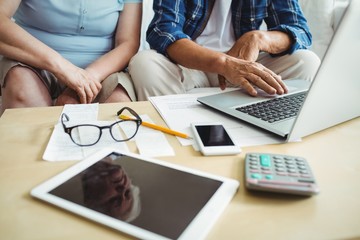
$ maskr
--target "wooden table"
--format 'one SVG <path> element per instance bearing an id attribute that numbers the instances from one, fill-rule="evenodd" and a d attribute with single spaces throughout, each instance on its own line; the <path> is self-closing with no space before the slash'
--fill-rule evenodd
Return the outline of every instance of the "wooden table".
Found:
<path id="1" fill-rule="evenodd" d="M 251 147 L 243 147 L 243 152 L 238 156 L 204 157 L 190 147 L 183 147 L 174 136 L 166 135 L 168 140 L 174 148 L 176 156 L 159 158 L 167 161 L 204 171 L 240 180 L 241 185 L 238 192 L 210 232 L 206 239 L 339 239 L 360 238 L 360 119 L 358 118 L 304 138 L 302 142 Z M 7 110 L 0 119 L 0 239 L 62 239 L 131 239 L 131 237 L 34 199 L 29 194 L 30 190 L 40 183 L 76 163 L 76 161 L 56 162 L 46 162 L 41 159 L 59 115 L 62 107 L 49 107 Z M 244 154 L 253 151 L 297 155 L 307 158 L 316 176 L 321 191 L 319 195 L 311 197 L 303 197 L 247 191 L 244 187 Z M 125 105 L 132 107 L 140 114 L 147 114 L 156 124 L 165 124 L 149 102 L 134 102 L 134 103 L 101 104 L 99 110 L 99 120 L 108 120 L 113 119 L 115 112 Z M 130 149 L 136 153 L 136 145 L 130 145 Z"/>

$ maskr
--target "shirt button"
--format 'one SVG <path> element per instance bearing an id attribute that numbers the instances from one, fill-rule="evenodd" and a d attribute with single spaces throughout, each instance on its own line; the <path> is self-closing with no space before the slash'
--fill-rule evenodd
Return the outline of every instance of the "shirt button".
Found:
<path id="1" fill-rule="evenodd" d="M 83 14 L 87 14 L 87 10 L 85 8 L 83 11 Z"/>
<path id="2" fill-rule="evenodd" d="M 251 22 L 255 20 L 254 18 L 250 18 L 250 20 Z"/>
<path id="3" fill-rule="evenodd" d="M 84 26 L 82 26 L 81 25 L 80 30 L 84 30 Z"/>

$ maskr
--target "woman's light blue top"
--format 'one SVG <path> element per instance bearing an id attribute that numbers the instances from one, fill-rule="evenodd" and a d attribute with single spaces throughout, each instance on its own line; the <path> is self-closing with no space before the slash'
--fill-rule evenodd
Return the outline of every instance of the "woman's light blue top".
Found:
<path id="1" fill-rule="evenodd" d="M 101 56 L 114 48 L 114 37 L 120 12 L 122 11 L 125 3 L 139 3 L 143 0 L 23 0 L 20 5 L 14 16 L 16 23 L 45 44 L 57 51 L 64 57 L 77 66 L 84 68 Z"/>

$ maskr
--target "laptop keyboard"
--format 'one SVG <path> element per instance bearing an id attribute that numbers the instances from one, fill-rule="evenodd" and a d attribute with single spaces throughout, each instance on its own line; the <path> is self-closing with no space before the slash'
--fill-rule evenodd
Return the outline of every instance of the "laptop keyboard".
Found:
<path id="1" fill-rule="evenodd" d="M 236 110 L 246 113 L 250 115 L 261 119 L 270 123 L 272 123 L 294 117 L 296 116 L 303 102 L 306 95 L 306 92 L 296 94 L 273 99 L 266 101 L 242 107 L 236 108 Z"/>

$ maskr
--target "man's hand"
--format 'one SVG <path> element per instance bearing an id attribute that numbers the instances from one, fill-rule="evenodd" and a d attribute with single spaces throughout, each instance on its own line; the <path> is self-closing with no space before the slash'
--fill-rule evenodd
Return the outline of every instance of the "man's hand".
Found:
<path id="1" fill-rule="evenodd" d="M 231 57 L 226 58 L 226 69 L 223 75 L 229 82 L 246 90 L 250 95 L 255 96 L 257 95 L 257 90 L 253 87 L 255 86 L 263 90 L 269 94 L 277 94 L 281 95 L 288 92 L 288 91 L 280 76 L 277 75 L 262 65 L 256 62 L 252 62 L 244 60 Z M 223 89 L 224 85 L 220 78 L 219 86 Z"/>
<path id="2" fill-rule="evenodd" d="M 227 53 L 228 55 L 241 59 L 254 62 L 257 60 L 260 52 L 262 50 L 260 40 L 261 42 L 261 37 L 259 36 L 260 32 L 261 31 L 252 31 L 246 33 L 237 40 L 234 45 Z"/>
<path id="3" fill-rule="evenodd" d="M 276 74 L 264 66 L 256 62 L 259 55 L 260 51 L 264 51 L 275 54 L 285 50 L 289 47 L 289 38 L 285 33 L 277 32 L 257 31 L 248 32 L 238 39 L 232 48 L 226 54 L 243 61 L 230 60 L 229 70 L 226 71 L 229 77 L 219 75 L 219 85 L 221 89 L 226 89 L 226 78 L 230 82 L 243 88 L 252 96 L 256 96 L 257 92 L 253 86 L 253 85 L 259 87 L 269 94 L 278 94 L 280 95 L 288 91 L 280 76 Z M 275 39 L 280 41 L 275 44 L 273 43 Z"/>

